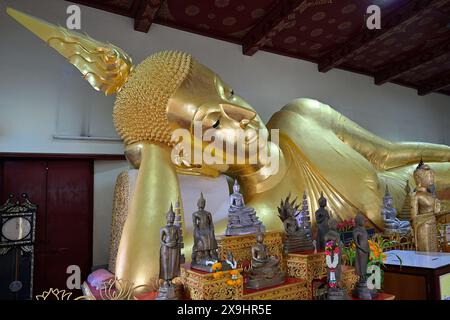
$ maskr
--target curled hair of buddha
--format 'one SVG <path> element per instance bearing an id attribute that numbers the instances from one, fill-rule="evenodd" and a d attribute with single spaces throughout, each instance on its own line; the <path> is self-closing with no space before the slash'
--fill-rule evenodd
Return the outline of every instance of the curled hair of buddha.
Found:
<path id="1" fill-rule="evenodd" d="M 192 56 L 186 53 L 177 51 L 164 51 L 153 54 L 137 66 L 125 84 L 122 90 L 118 94 L 115 103 L 113 114 L 114 124 L 117 131 L 126 144 L 130 144 L 144 141 L 164 144 L 172 147 L 171 136 L 172 132 L 167 117 L 167 106 L 170 98 L 189 75 L 191 71 L 193 62 Z"/>

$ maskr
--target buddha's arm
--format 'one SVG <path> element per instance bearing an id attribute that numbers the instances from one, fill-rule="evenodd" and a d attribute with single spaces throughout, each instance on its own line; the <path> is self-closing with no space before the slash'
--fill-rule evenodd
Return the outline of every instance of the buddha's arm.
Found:
<path id="1" fill-rule="evenodd" d="M 170 152 L 167 148 L 153 144 L 145 144 L 142 149 L 141 158 L 141 163 L 137 178 L 133 197 L 130 204 L 128 216 L 123 229 L 116 264 L 116 277 L 130 281 L 135 285 L 144 285 L 157 286 L 159 276 L 159 260 L 154 258 L 159 256 L 160 240 L 158 236 L 160 227 L 166 225 L 165 214 L 171 204 L 177 201 L 179 193 L 178 179 L 170 158 Z"/>
<path id="2" fill-rule="evenodd" d="M 446 162 L 450 161 L 450 147 L 444 145 L 416 142 L 394 142 L 388 141 L 377 136 L 366 130 L 347 118 L 340 116 L 337 120 L 333 130 L 342 141 L 350 146 L 361 154 L 379 169 L 386 170 L 403 166 L 417 163 L 422 159 L 427 162 Z"/>
<path id="3" fill-rule="evenodd" d="M 412 196 L 414 197 L 411 197 L 411 219 L 413 222 L 415 218 L 418 214 L 418 200 L 416 196 Z"/>
<path id="4" fill-rule="evenodd" d="M 383 190 L 379 185 L 379 180 L 374 166 L 361 154 L 338 138 L 334 132 L 316 121 L 310 114 L 296 108 L 296 101 L 285 107 L 281 111 L 274 114 L 267 125 L 268 129 L 280 129 L 280 146 L 289 164 L 289 174 L 295 177 L 298 191 L 307 190 L 315 194 L 316 202 L 322 191 L 328 201 L 328 205 L 336 219 L 346 219 L 353 218 L 359 210 L 363 212 L 370 221 L 381 229 L 384 225 L 380 215 L 380 203 Z"/>
<path id="5" fill-rule="evenodd" d="M 450 147 L 442 145 L 416 142 L 392 142 L 381 138 L 370 132 L 344 116 L 329 106 L 318 101 L 310 99 L 298 99 L 293 101 L 283 108 L 283 110 L 293 111 L 314 122 L 324 130 L 331 130 L 339 139 L 362 155 L 378 169 L 386 170 L 402 166 L 419 162 L 422 157 L 425 162 L 446 162 L 450 161 Z"/>

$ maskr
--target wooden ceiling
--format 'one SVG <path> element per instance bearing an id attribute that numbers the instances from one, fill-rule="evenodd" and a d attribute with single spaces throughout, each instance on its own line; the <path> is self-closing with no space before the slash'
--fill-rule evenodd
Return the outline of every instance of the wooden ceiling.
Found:
<path id="1" fill-rule="evenodd" d="M 72 2 L 89 6 L 133 18 L 135 30 L 145 32 L 155 23 L 242 45 L 243 54 L 252 55 L 261 50 L 317 63 L 319 72 L 325 72 L 337 68 L 372 76 L 376 84 L 381 85 L 387 82 L 391 82 L 416 89 L 419 95 L 424 95 L 434 92 L 450 95 L 450 0 L 73 0 Z M 381 30 L 369 30 L 366 25 L 367 7 L 374 4 L 381 8 Z"/>

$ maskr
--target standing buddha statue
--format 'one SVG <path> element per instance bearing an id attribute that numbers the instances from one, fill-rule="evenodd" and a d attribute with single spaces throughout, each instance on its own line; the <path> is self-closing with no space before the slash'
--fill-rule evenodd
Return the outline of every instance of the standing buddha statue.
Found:
<path id="1" fill-rule="evenodd" d="M 316 240 L 317 244 L 317 249 L 320 250 L 324 250 L 325 246 L 325 242 L 324 238 L 327 233 L 329 229 L 328 223 L 330 218 L 330 214 L 325 208 L 327 204 L 327 200 L 323 195 L 323 191 L 318 201 L 319 205 L 319 209 L 315 212 L 315 215 L 317 227 L 317 236 Z"/>
<path id="2" fill-rule="evenodd" d="M 206 271 L 210 271 L 211 267 L 209 266 L 209 262 L 214 262 L 218 260 L 218 247 L 214 231 L 214 227 L 211 213 L 205 210 L 206 201 L 205 201 L 202 192 L 197 203 L 198 210 L 192 214 L 194 230 L 194 243 L 192 253 L 192 262 L 191 264 L 193 268 Z"/>
<path id="3" fill-rule="evenodd" d="M 431 191 L 432 186 L 434 186 L 434 171 L 421 160 L 413 174 L 416 185 L 416 189 L 411 198 L 411 214 L 413 225 L 417 251 L 438 252 L 437 227 L 436 217 L 440 211 L 440 201 L 435 197 Z"/>
<path id="4" fill-rule="evenodd" d="M 358 281 L 355 285 L 353 292 L 355 296 L 361 299 L 365 299 L 369 300 L 373 299 L 367 286 L 367 269 L 369 258 L 370 253 L 370 249 L 368 239 L 368 233 L 365 227 L 365 219 L 362 214 L 358 214 L 355 218 L 355 222 L 356 226 L 353 231 L 353 237 L 356 248 L 355 267 L 356 274 L 358 275 Z"/>
<path id="5" fill-rule="evenodd" d="M 160 230 L 160 241 L 161 245 L 160 252 L 160 273 L 159 277 L 164 281 L 158 292 L 157 300 L 168 300 L 177 299 L 175 286 L 172 282 L 172 280 L 180 275 L 181 249 L 183 246 L 181 229 L 175 222 L 176 215 L 171 204 L 169 211 L 167 213 L 167 225 Z"/>

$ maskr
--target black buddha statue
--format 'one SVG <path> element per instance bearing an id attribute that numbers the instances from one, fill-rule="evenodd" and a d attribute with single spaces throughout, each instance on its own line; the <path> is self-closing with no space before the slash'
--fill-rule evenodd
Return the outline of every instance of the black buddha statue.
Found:
<path id="1" fill-rule="evenodd" d="M 317 227 L 317 235 L 316 242 L 318 251 L 319 250 L 324 250 L 325 246 L 325 236 L 329 230 L 328 221 L 329 223 L 330 216 L 329 212 L 324 208 L 327 206 L 327 200 L 323 195 L 323 191 L 318 201 L 319 205 L 319 209 L 315 212 L 315 215 Z"/>
<path id="2" fill-rule="evenodd" d="M 171 204 L 169 211 L 167 213 L 167 225 L 160 229 L 160 241 L 161 245 L 160 250 L 160 269 L 159 278 L 164 281 L 158 291 L 157 300 L 174 300 L 178 298 L 176 292 L 177 292 L 176 287 L 172 282 L 172 280 L 180 275 L 181 249 L 183 247 L 182 238 L 182 233 L 181 229 L 178 225 L 174 224 L 176 215 Z"/>
<path id="3" fill-rule="evenodd" d="M 264 233 L 258 233 L 256 239 L 257 243 L 252 248 L 252 254 L 251 267 L 248 273 L 248 280 L 246 287 L 250 289 L 259 289 L 276 285 L 283 283 L 285 279 L 285 274 L 281 271 L 280 262 L 276 257 L 270 256 L 267 248 L 264 244 Z"/>
<path id="4" fill-rule="evenodd" d="M 359 212 L 355 218 L 355 223 L 356 225 L 353 231 L 353 239 L 356 246 L 355 269 L 358 276 L 358 280 L 353 291 L 353 295 L 357 297 L 357 298 L 370 300 L 372 299 L 371 294 L 367 286 L 367 268 L 370 251 L 368 240 L 368 234 L 366 228 L 364 227 L 365 221 L 365 217 Z"/>
<path id="5" fill-rule="evenodd" d="M 201 193 L 200 197 L 197 203 L 198 210 L 192 214 L 193 222 L 193 233 L 194 239 L 193 244 L 191 268 L 208 272 L 212 272 L 212 265 L 219 261 L 218 252 L 218 245 L 215 236 L 214 226 L 211 213 L 205 210 L 206 201 Z M 228 265 L 224 262 L 223 268 L 225 271 L 229 269 Z"/>

